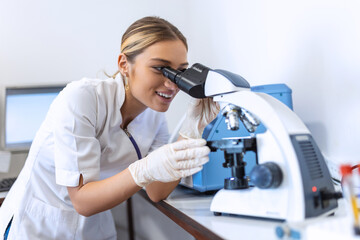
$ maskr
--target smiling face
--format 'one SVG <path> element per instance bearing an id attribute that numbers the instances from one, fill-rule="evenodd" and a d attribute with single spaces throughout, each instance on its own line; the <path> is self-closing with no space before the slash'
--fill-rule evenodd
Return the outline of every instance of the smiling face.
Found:
<path id="1" fill-rule="evenodd" d="M 123 68 L 123 75 L 127 76 L 128 80 L 129 88 L 126 92 L 126 102 L 134 108 L 144 109 L 147 107 L 159 112 L 164 112 L 168 110 L 171 102 L 179 90 L 177 86 L 165 77 L 163 75 L 157 68 L 167 66 L 178 70 L 182 70 L 186 69 L 188 65 L 187 58 L 187 50 L 183 42 L 179 40 L 172 40 L 168 41 L 162 41 L 154 44 L 145 49 L 143 52 L 136 56 L 135 60 L 131 63 L 128 61 L 122 61 L 123 57 L 119 56 L 119 67 L 121 71 Z"/>

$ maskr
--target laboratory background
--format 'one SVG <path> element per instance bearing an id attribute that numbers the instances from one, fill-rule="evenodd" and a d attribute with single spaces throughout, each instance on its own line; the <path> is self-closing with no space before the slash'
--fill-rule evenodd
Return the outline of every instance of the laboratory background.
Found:
<path id="1" fill-rule="evenodd" d="M 188 59 L 190 64 L 200 63 L 213 69 L 224 69 L 240 75 L 253 86 L 265 84 L 284 83 L 292 90 L 293 110 L 304 122 L 311 132 L 324 156 L 332 175 L 339 175 L 338 165 L 344 163 L 359 164 L 360 106 L 360 1 L 352 0 L 308 0 L 296 1 L 274 0 L 270 1 L 262 0 L 251 1 L 243 0 L 184 0 L 180 1 L 164 0 L 136 0 L 132 1 L 116 0 L 95 1 L 91 0 L 72 1 L 68 0 L 57 1 L 35 0 L 31 1 L 19 0 L 8 1 L 0 0 L 0 86 L 22 86 L 63 84 L 86 77 L 95 78 L 105 78 L 104 72 L 111 74 L 117 70 L 117 58 L 120 51 L 121 36 L 129 25 L 136 20 L 145 16 L 158 16 L 168 20 L 180 29 L 187 39 L 189 46 Z M 134 225 L 143 227 L 137 234 L 138 239 L 167 239 L 170 233 L 176 239 L 193 239 L 189 234 L 157 211 L 153 211 L 148 205 L 135 198 L 134 204 L 140 201 L 135 210 Z M 166 114 L 170 133 L 174 131 L 179 121 L 185 114 L 189 97 L 180 91 Z M 27 153 L 12 153 L 8 163 L 0 163 L 8 166 L 6 171 L 0 172 L 0 178 L 17 175 L 24 163 Z M 126 217 L 121 213 L 125 211 L 121 206 L 114 212 L 119 216 L 115 223 L 126 232 Z"/>

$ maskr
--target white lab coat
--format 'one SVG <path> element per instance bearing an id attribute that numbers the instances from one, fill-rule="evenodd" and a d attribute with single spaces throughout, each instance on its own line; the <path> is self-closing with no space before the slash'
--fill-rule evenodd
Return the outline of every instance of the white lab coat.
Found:
<path id="1" fill-rule="evenodd" d="M 109 177 L 127 168 L 129 164 L 138 159 L 135 149 L 128 137 L 120 127 L 122 120 L 120 109 L 124 101 L 124 89 L 121 79 L 98 80 L 84 79 L 70 83 L 59 95 L 52 104 L 45 120 L 36 135 L 24 167 L 6 198 L 0 210 L 0 233 L 1 239 L 9 220 L 13 217 L 12 223 L 8 239 L 32 239 L 92 239 L 116 239 L 116 233 L 112 216 L 110 210 L 88 217 L 81 216 L 74 209 L 67 191 L 67 186 L 77 186 L 79 182 L 79 175 L 83 174 L 84 184 Z M 164 114 L 147 109 L 133 120 L 128 126 L 128 130 L 138 144 L 142 156 L 167 142 L 169 136 Z"/>

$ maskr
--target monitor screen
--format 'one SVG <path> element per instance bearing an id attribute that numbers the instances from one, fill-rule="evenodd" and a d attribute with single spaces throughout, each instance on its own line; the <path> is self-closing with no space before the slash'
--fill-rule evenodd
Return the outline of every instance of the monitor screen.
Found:
<path id="1" fill-rule="evenodd" d="M 5 148 L 9 150 L 28 150 L 35 135 L 44 120 L 50 106 L 52 102 L 64 86 L 54 86 L 52 87 L 42 87 L 20 88 L 6 88 L 5 93 Z"/>

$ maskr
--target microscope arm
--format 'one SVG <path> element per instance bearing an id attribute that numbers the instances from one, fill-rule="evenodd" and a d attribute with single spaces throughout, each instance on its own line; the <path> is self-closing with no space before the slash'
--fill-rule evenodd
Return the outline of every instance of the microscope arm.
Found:
<path id="1" fill-rule="evenodd" d="M 264 93 L 257 93 L 249 91 L 240 91 L 238 92 L 215 96 L 213 100 L 220 103 L 223 106 L 229 104 L 235 105 L 245 109 L 252 114 L 264 124 L 268 131 L 279 147 L 282 154 L 283 158 L 287 160 L 288 164 L 281 166 L 286 175 L 292 177 L 287 177 L 287 179 L 294 188 L 289 190 L 294 198 L 302 199 L 302 197 L 299 191 L 294 190 L 297 189 L 303 189 L 302 181 L 293 181 L 293 179 L 301 179 L 301 172 L 300 174 L 296 153 L 294 150 L 290 137 L 291 135 L 304 134 L 311 134 L 307 128 L 297 115 L 281 102 L 274 98 Z M 305 206 L 297 206 L 301 208 Z M 300 201 L 299 204 L 303 204 Z"/>

